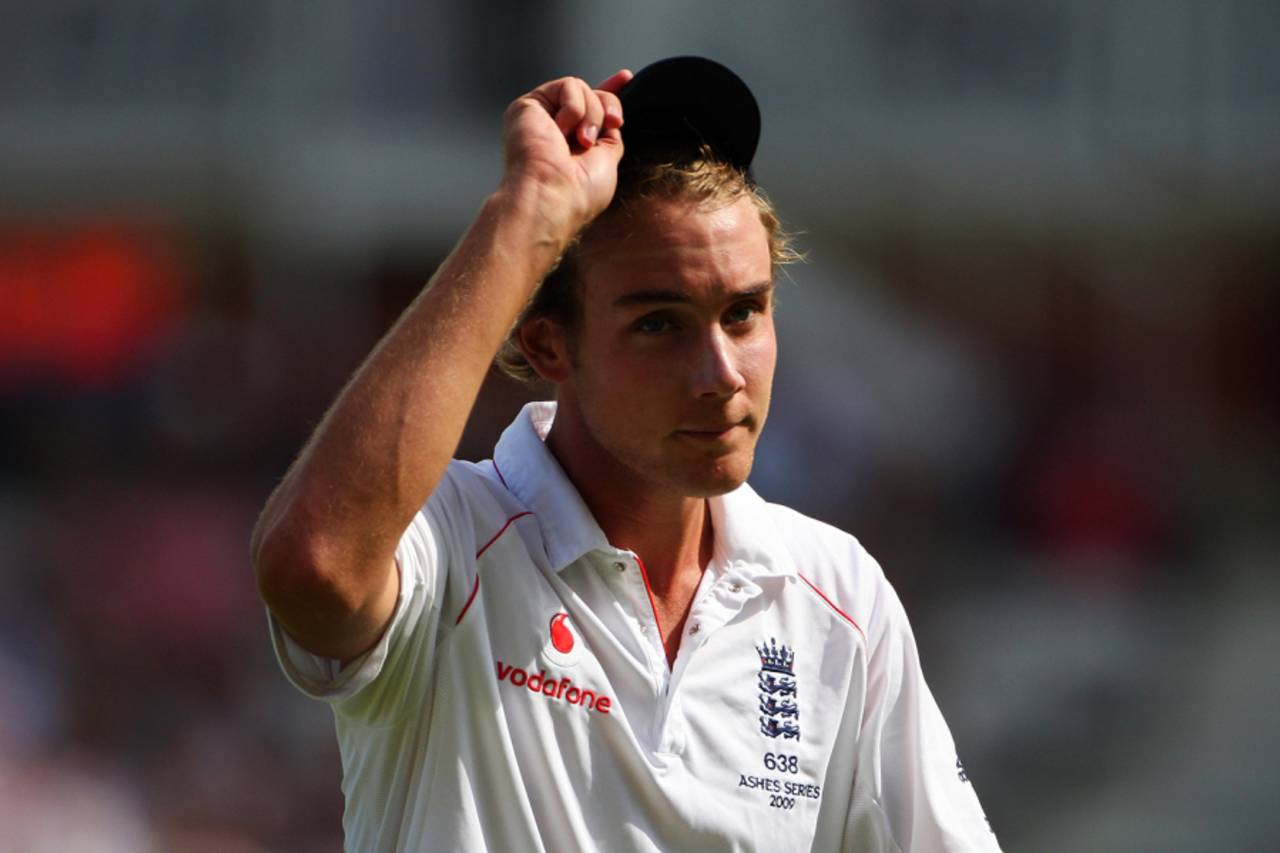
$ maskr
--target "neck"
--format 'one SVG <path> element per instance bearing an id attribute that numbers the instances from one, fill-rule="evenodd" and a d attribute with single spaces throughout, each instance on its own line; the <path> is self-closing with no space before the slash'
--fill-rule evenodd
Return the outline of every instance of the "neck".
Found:
<path id="1" fill-rule="evenodd" d="M 700 579 L 702 572 L 711 559 L 714 541 L 710 512 L 705 499 L 691 498 L 673 504 L 632 494 L 629 498 L 624 492 L 606 487 L 600 490 L 600 482 L 588 482 L 585 489 L 580 489 L 584 499 L 611 544 L 635 552 L 643 562 L 653 594 L 663 598 L 678 594 L 679 589 L 687 587 L 690 595 Z"/>
<path id="2" fill-rule="evenodd" d="M 695 588 L 712 554 L 714 539 L 707 499 L 687 496 L 636 475 L 605 450 L 569 412 L 558 411 L 546 442 L 612 545 L 633 551 L 643 560 L 652 592 L 659 597 L 680 596 L 680 590 Z"/>

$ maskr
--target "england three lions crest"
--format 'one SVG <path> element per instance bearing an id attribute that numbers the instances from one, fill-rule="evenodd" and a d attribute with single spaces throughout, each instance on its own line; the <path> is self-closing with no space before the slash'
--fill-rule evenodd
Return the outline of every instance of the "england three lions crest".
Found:
<path id="1" fill-rule="evenodd" d="M 761 665 L 758 678 L 760 721 L 760 732 L 769 738 L 799 739 L 800 735 L 797 695 L 797 683 L 794 671 L 795 654 L 787 645 L 778 645 L 776 639 L 771 638 L 769 643 L 756 647 Z"/>

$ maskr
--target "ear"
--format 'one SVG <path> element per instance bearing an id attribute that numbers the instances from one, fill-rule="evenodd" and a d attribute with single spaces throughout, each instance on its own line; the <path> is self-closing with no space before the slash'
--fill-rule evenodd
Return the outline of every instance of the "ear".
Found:
<path id="1" fill-rule="evenodd" d="M 545 316 L 537 316 L 528 320 L 517 330 L 516 337 L 520 350 L 542 380 L 558 384 L 567 380 L 571 371 L 568 335 L 561 324 Z"/>

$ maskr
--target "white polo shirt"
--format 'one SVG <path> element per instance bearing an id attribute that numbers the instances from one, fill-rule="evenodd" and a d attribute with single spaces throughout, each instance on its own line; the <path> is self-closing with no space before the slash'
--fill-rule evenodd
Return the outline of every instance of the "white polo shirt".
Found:
<path id="1" fill-rule="evenodd" d="M 303 692 L 332 705 L 344 771 L 346 846 L 353 851 L 502 851 L 996 851 L 999 847 L 959 763 L 951 735 L 922 677 L 906 615 L 879 567 L 850 535 L 759 498 L 747 485 L 711 502 L 715 552 L 693 602 L 673 668 L 667 663 L 641 560 L 610 544 L 543 441 L 554 416 L 554 404 L 530 404 L 500 438 L 492 462 L 455 462 L 399 544 L 400 595 L 392 622 L 378 646 L 345 668 L 301 650 L 272 619 L 272 640 L 287 676 Z"/>

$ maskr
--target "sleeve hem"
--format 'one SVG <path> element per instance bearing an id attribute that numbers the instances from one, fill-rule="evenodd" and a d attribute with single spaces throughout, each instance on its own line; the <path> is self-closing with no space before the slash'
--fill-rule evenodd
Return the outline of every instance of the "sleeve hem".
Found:
<path id="1" fill-rule="evenodd" d="M 287 632 L 271 612 L 267 611 L 269 630 L 278 661 L 288 680 L 302 693 L 312 699 L 334 703 L 353 696 L 373 681 L 381 671 L 387 657 L 395 626 L 402 618 L 410 595 L 397 553 L 396 564 L 400 579 L 400 587 L 395 610 L 377 643 L 362 655 L 344 665 L 341 661 L 314 654 L 301 647 Z"/>

